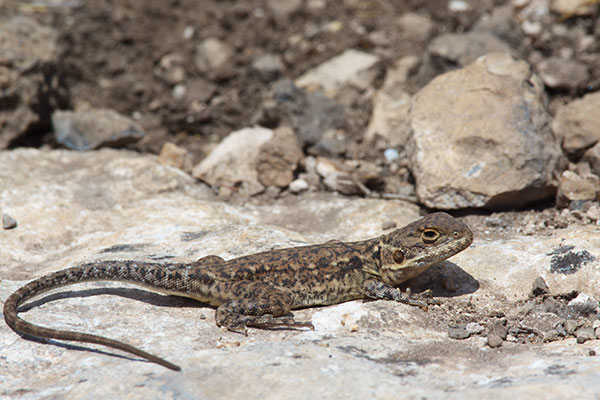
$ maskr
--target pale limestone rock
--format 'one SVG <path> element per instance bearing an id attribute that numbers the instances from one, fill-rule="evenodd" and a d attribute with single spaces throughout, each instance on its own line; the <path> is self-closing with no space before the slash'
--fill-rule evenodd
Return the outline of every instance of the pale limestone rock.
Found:
<path id="1" fill-rule="evenodd" d="M 370 141 L 374 140 L 378 136 L 384 138 L 388 146 L 405 146 L 410 133 L 409 120 L 409 114 L 411 102 L 411 95 L 405 90 L 404 86 L 410 72 L 418 63 L 418 58 L 414 56 L 406 56 L 397 61 L 394 67 L 388 70 L 383 86 L 379 89 L 374 98 L 372 115 L 365 134 L 365 140 Z"/>
<path id="2" fill-rule="evenodd" d="M 186 300 L 156 294 L 123 284 L 89 283 L 60 289 L 58 294 L 43 297 L 21 316 L 38 324 L 94 333 L 120 339 L 172 360 L 184 368 L 179 374 L 129 356 L 117 357 L 86 350 L 95 348 L 109 354 L 122 354 L 102 347 L 78 344 L 80 350 L 22 339 L 0 321 L 1 397 L 81 399 L 86 398 L 244 398 L 249 400 L 269 398 L 397 398 L 401 381 L 402 396 L 417 398 L 483 398 L 529 398 L 535 394 L 569 399 L 575 390 L 579 397 L 591 398 L 600 391 L 598 359 L 586 355 L 597 343 L 575 345 L 575 339 L 540 345 L 506 344 L 490 353 L 481 337 L 458 341 L 448 339 L 429 312 L 386 301 L 356 302 L 296 311 L 298 320 L 312 320 L 316 331 L 250 331 L 248 337 L 223 331 L 214 325 L 214 309 Z M 212 253 L 228 258 L 275 248 L 321 242 L 331 239 L 360 240 L 380 235 L 382 221 L 393 220 L 400 226 L 418 218 L 418 207 L 403 202 L 368 199 L 348 199 L 326 194 L 295 198 L 264 205 L 233 205 L 214 201 L 208 190 L 177 169 L 160 165 L 155 157 L 108 149 L 87 153 L 25 149 L 0 153 L 0 181 L 6 190 L 0 191 L 0 204 L 21 222 L 18 229 L 2 232 L 0 251 L 0 296 L 2 300 L 28 280 L 46 273 L 85 261 L 108 259 L 133 259 L 166 262 L 188 262 Z M 492 309 L 499 302 L 526 299 L 533 279 L 542 275 L 557 294 L 576 290 L 600 298 L 598 259 L 570 275 L 548 273 L 553 249 L 570 244 L 598 255 L 600 236 L 595 226 L 576 226 L 545 236 L 515 236 L 500 240 L 477 240 L 471 247 L 442 265 L 447 270 L 457 272 L 456 284 L 463 291 L 466 278 L 480 282 L 476 291 L 458 296 L 471 300 L 474 306 Z M 556 365 L 561 365 L 569 374 L 556 374 Z M 452 303 L 452 296 L 441 300 Z"/>
<path id="3" fill-rule="evenodd" d="M 562 147 L 567 153 L 576 155 L 597 143 L 600 139 L 600 106 L 600 91 L 585 95 L 582 99 L 575 100 L 560 108 L 557 113 L 552 122 L 552 128 L 558 139 L 562 141 Z"/>
<path id="4" fill-rule="evenodd" d="M 52 115 L 52 124 L 57 142 L 70 149 L 83 151 L 104 147 L 121 147 L 127 144 L 135 142 L 144 137 L 145 133 L 139 125 L 134 120 L 111 109 L 90 109 L 75 111 L 55 111 Z"/>
<path id="5" fill-rule="evenodd" d="M 416 180 L 416 189 L 419 200 L 428 207 L 446 209 L 473 207 L 501 208 L 506 207 L 519 207 L 551 197 L 554 192 L 553 175 L 561 158 L 560 148 L 547 127 L 548 117 L 544 105 L 544 94 L 540 83 L 525 62 L 514 60 L 506 53 L 492 53 L 479 59 L 465 68 L 439 76 L 414 96 L 411 114 L 412 139 L 411 144 L 411 168 Z"/>
<path id="6" fill-rule="evenodd" d="M 246 128 L 233 132 L 224 139 L 211 152 L 207 157 L 194 167 L 192 175 L 212 186 L 240 187 L 240 193 L 244 195 L 253 195 L 262 191 L 265 187 L 259 182 L 256 167 L 257 158 L 260 153 L 260 148 L 273 137 L 273 130 L 259 127 Z"/>
<path id="7" fill-rule="evenodd" d="M 321 89 L 329 98 L 335 98 L 340 91 L 345 87 L 350 87 L 362 90 L 370 88 L 378 72 L 376 68 L 380 58 L 374 55 L 353 49 L 349 49 L 343 53 L 306 72 L 295 81 L 296 86 L 312 90 Z"/>

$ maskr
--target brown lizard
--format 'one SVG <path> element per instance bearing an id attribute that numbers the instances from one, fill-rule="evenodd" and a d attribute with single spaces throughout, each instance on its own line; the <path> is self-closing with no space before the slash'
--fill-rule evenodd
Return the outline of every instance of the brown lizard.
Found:
<path id="1" fill-rule="evenodd" d="M 208 256 L 187 264 L 165 264 L 134 261 L 101 261 L 84 264 L 45 275 L 25 285 L 9 296 L 4 305 L 4 320 L 17 333 L 37 337 L 99 344 L 128 352 L 171 369 L 180 370 L 179 366 L 122 342 L 91 334 L 53 329 L 32 324 L 17 316 L 19 306 L 26 301 L 46 291 L 67 285 L 88 281 L 119 281 L 133 283 L 164 293 L 191 298 L 216 307 L 216 324 L 235 332 L 246 333 L 246 328 L 279 329 L 313 328 L 312 323 L 295 321 L 290 310 L 319 305 L 329 305 L 362 298 L 392 300 L 424 308 L 429 304 L 436 303 L 429 293 L 417 295 L 402 292 L 394 287 L 420 274 L 434 264 L 446 259 L 468 247 L 472 242 L 474 236 L 467 226 L 446 213 L 437 212 L 429 215 L 402 228 L 370 240 L 346 243 L 338 241 L 331 241 L 321 244 L 267 251 L 226 261 L 218 256 Z"/>

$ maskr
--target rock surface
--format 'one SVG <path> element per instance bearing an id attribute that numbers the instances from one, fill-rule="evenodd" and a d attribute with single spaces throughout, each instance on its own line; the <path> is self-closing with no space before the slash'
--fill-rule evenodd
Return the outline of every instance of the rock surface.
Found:
<path id="1" fill-rule="evenodd" d="M 517 236 L 504 240 L 488 240 L 481 231 L 472 247 L 456 256 L 421 281 L 433 284 L 442 275 L 454 278 L 458 290 L 451 294 L 442 291 L 443 310 L 435 307 L 429 312 L 385 301 L 355 302 L 297 311 L 298 320 L 312 320 L 316 331 L 251 331 L 248 337 L 220 330 L 214 323 L 214 311 L 188 300 L 159 295 L 123 284 L 91 283 L 61 289 L 59 293 L 44 296 L 20 315 L 33 323 L 95 333 L 119 339 L 166 357 L 184 367 L 180 374 L 128 357 L 115 357 L 115 351 L 85 345 L 67 346 L 24 340 L 0 322 L 1 397 L 36 398 L 60 394 L 61 398 L 118 397 L 263 398 L 396 398 L 400 387 L 404 396 L 445 398 L 460 393 L 461 398 L 474 399 L 487 395 L 499 397 L 523 397 L 539 391 L 557 397 L 568 397 L 575 389 L 582 398 L 600 390 L 598 361 L 586 354 L 598 344 L 592 340 L 576 346 L 574 338 L 545 345 L 530 345 L 507 342 L 492 352 L 481 335 L 458 341 L 447 338 L 446 323 L 436 318 L 455 308 L 476 307 L 488 315 L 511 299 L 527 299 L 533 279 L 542 275 L 554 292 L 567 293 L 575 288 L 596 298 L 600 297 L 598 259 L 569 274 L 550 273 L 553 250 L 567 244 L 599 255 L 600 237 L 596 228 L 589 226 L 558 230 L 550 236 L 529 237 Z M 286 199 L 275 204 L 235 206 L 214 200 L 209 190 L 179 170 L 158 163 L 156 157 L 109 149 L 88 153 L 26 149 L 0 153 L 0 181 L 7 190 L 0 191 L 0 204 L 20 221 L 17 229 L 1 232 L 0 300 L 32 278 L 64 267 L 91 260 L 132 259 L 166 262 L 188 262 L 213 253 L 228 258 L 275 248 L 321 242 L 331 239 L 360 240 L 382 234 L 381 223 L 392 219 L 399 227 L 419 217 L 417 208 L 407 202 L 344 198 L 328 195 Z M 474 333 L 482 326 L 466 323 Z"/>
<path id="2" fill-rule="evenodd" d="M 415 177 L 417 195 L 421 203 L 433 208 L 450 209 L 473 207 L 502 208 L 519 207 L 551 197 L 554 192 L 553 175 L 556 171 L 562 156 L 558 144 L 547 127 L 549 119 L 545 109 L 542 86 L 525 62 L 514 60 L 506 53 L 491 53 L 462 69 L 439 76 L 415 95 L 411 111 L 412 145 L 411 169 Z"/>

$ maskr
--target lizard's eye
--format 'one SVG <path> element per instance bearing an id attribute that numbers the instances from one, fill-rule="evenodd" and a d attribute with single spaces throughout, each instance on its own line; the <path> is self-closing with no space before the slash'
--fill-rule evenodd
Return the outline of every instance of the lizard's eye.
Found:
<path id="1" fill-rule="evenodd" d="M 440 233 L 435 229 L 431 228 L 426 228 L 421 234 L 421 239 L 424 243 L 429 244 L 433 243 L 440 237 Z"/>
<path id="2" fill-rule="evenodd" d="M 403 262 L 405 257 L 404 258 L 404 253 L 400 250 L 396 249 L 392 254 L 393 260 L 394 262 L 399 264 Z"/>

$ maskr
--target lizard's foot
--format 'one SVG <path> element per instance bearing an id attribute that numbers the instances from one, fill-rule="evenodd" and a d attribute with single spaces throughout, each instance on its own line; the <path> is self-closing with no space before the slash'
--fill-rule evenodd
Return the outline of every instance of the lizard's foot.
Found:
<path id="1" fill-rule="evenodd" d="M 428 310 L 428 306 L 433 305 L 440 305 L 443 303 L 438 299 L 433 298 L 433 292 L 429 289 L 421 293 L 415 294 L 408 293 L 409 298 L 411 302 L 406 304 L 415 305 L 421 308 L 426 311 Z"/>
<path id="2" fill-rule="evenodd" d="M 433 305 L 442 304 L 439 300 L 432 298 L 433 294 L 431 290 L 427 290 L 420 294 L 412 294 L 409 288 L 406 292 L 405 292 L 377 280 L 370 280 L 365 283 L 364 289 L 367 296 L 372 298 L 381 299 L 392 300 L 413 306 L 415 306 L 427 311 L 429 305 Z"/>
<path id="3" fill-rule="evenodd" d="M 271 330 L 284 329 L 297 329 L 308 328 L 314 331 L 314 327 L 311 322 L 295 321 L 293 316 L 287 316 L 275 317 L 269 314 L 258 316 L 238 314 L 228 314 L 226 315 L 217 316 L 217 325 L 224 327 L 228 330 L 236 333 L 240 333 L 247 336 L 247 327 Z"/>
<path id="4" fill-rule="evenodd" d="M 290 315 L 278 317 L 274 317 L 270 314 L 266 314 L 255 318 L 257 319 L 247 322 L 247 326 L 262 329 L 297 329 L 308 328 L 314 331 L 314 327 L 311 322 L 295 321 L 293 315 Z"/>

